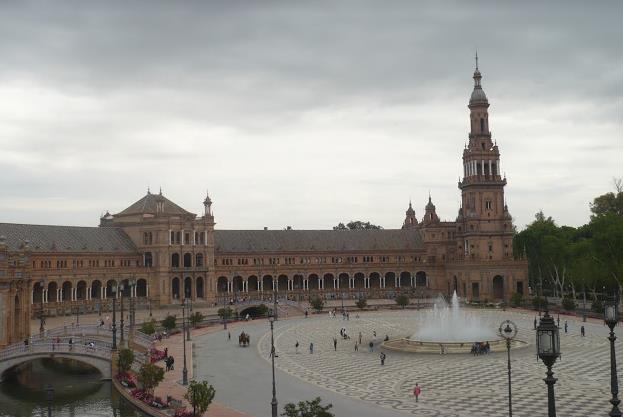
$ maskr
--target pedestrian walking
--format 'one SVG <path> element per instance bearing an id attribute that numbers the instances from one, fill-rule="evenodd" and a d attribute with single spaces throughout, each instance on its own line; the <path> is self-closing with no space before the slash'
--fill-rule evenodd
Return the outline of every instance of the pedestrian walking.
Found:
<path id="1" fill-rule="evenodd" d="M 314 347 L 313 343 L 310 343 L 309 348 L 309 353 L 312 354 L 313 354 Z"/>
<path id="2" fill-rule="evenodd" d="M 537 328 L 537 319 L 535 316 L 534 321 L 534 330 L 538 329 Z"/>
<path id="3" fill-rule="evenodd" d="M 174 369 L 174 357 L 172 356 L 170 356 L 170 370 L 173 371 Z"/>
<path id="4" fill-rule="evenodd" d="M 232 340 L 231 339 L 231 334 L 228 330 L 228 341 Z"/>
<path id="5" fill-rule="evenodd" d="M 359 332 L 359 344 L 363 343 L 362 342 L 362 334 L 363 333 Z"/>
<path id="6" fill-rule="evenodd" d="M 371 340 L 369 343 L 369 352 L 371 352 L 372 354 L 373 350 L 373 343 Z"/>
<path id="7" fill-rule="evenodd" d="M 168 347 L 165 347 L 164 352 L 164 356 L 167 357 L 168 357 Z"/>
<path id="8" fill-rule="evenodd" d="M 568 333 L 568 324 L 566 319 L 564 325 L 564 330 L 565 334 Z"/>
<path id="9" fill-rule="evenodd" d="M 334 337 L 333 340 L 334 349 L 336 352 L 337 348 L 337 338 Z"/>
<path id="10" fill-rule="evenodd" d="M 413 393 L 415 397 L 416 403 L 419 401 L 419 397 L 421 393 L 421 389 L 418 383 L 417 382 L 414 388 Z"/>
<path id="11" fill-rule="evenodd" d="M 358 344 L 356 341 L 354 347 L 355 352 L 359 351 L 358 350 Z"/>
<path id="12" fill-rule="evenodd" d="M 375 339 L 377 335 L 375 330 L 373 330 L 373 336 Z"/>
<path id="13" fill-rule="evenodd" d="M 585 329 L 583 325 L 582 324 L 580 331 L 581 329 L 581 337 L 585 337 Z"/>
<path id="14" fill-rule="evenodd" d="M 380 357 L 381 364 L 383 367 L 385 362 L 386 356 L 384 352 L 381 352 Z"/>
<path id="15" fill-rule="evenodd" d="M 299 350 L 299 344 L 298 339 L 295 344 L 295 353 L 297 354 L 299 353 L 298 348 Z"/>

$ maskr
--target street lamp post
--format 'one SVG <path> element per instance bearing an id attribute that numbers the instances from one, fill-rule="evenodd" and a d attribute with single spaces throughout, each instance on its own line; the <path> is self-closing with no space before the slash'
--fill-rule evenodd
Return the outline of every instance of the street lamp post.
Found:
<path id="1" fill-rule="evenodd" d="M 113 314 L 112 323 L 112 350 L 117 350 L 116 335 L 117 337 L 116 320 L 116 299 L 115 301 L 116 294 L 116 290 L 115 286 L 111 286 L 112 304 L 112 310 Z"/>
<path id="2" fill-rule="evenodd" d="M 192 309 L 192 300 L 190 299 L 186 299 L 186 307 L 188 310 L 187 315 L 189 323 L 186 327 L 186 341 L 191 341 L 191 339 L 190 318 Z"/>
<path id="3" fill-rule="evenodd" d="M 560 355 L 560 347 L 559 330 L 546 308 L 544 316 L 541 319 L 536 333 L 537 352 L 538 356 L 547 367 L 547 376 L 544 380 L 548 388 L 548 417 L 556 417 L 556 412 L 554 390 L 554 385 L 558 379 L 553 377 L 552 367 L 557 359 Z"/>
<path id="4" fill-rule="evenodd" d="M 45 288 L 47 283 L 46 280 L 40 280 L 40 285 L 42 289 L 41 295 L 40 312 L 40 326 L 39 330 L 41 335 L 43 335 L 45 328 L 44 330 L 45 319 L 43 303 L 44 303 L 44 298 Z"/>
<path id="5" fill-rule="evenodd" d="M 611 373 L 611 391 L 612 397 L 610 401 L 612 405 L 612 409 L 608 415 L 612 417 L 621 417 L 622 413 L 619 409 L 620 400 L 618 398 L 618 381 L 616 364 L 615 345 L 614 345 L 616 338 L 614 332 L 614 328 L 618 322 L 618 298 L 615 297 L 615 300 L 611 301 L 606 301 L 605 305 L 604 318 L 606 325 L 610 328 L 610 333 L 608 339 L 610 343 Z"/>
<path id="6" fill-rule="evenodd" d="M 512 402 L 511 379 L 511 361 L 510 357 L 511 345 L 512 341 L 517 333 L 518 329 L 514 322 L 507 320 L 503 321 L 499 328 L 499 333 L 506 341 L 507 352 L 508 384 L 508 397 L 509 417 L 512 417 Z"/>
<path id="7" fill-rule="evenodd" d="M 184 334 L 186 330 L 186 321 L 185 316 L 186 304 L 186 300 L 185 298 L 182 305 L 183 315 L 183 331 L 182 335 L 183 345 L 183 364 L 182 379 L 183 377 L 182 384 L 184 385 L 188 385 L 187 365 L 186 356 L 186 339 L 184 336 Z"/>
<path id="8" fill-rule="evenodd" d="M 121 313 L 120 322 L 120 327 L 121 335 L 120 342 L 123 347 L 124 341 L 124 314 L 123 303 L 124 291 L 125 287 L 123 283 L 118 284 L 118 290 L 120 293 L 120 315 Z"/>
<path id="9" fill-rule="evenodd" d="M 151 298 L 148 298 L 148 305 L 149 311 L 149 315 L 150 319 L 152 317 L 152 313 Z"/>
<path id="10" fill-rule="evenodd" d="M 278 403 L 276 397 L 275 371 L 275 358 L 274 335 L 274 321 L 275 321 L 274 317 L 269 318 L 271 330 L 271 351 L 272 373 L 272 391 L 271 410 L 272 412 L 271 417 L 278 417 Z"/>
<path id="11" fill-rule="evenodd" d="M 273 314 L 274 320 L 277 321 L 278 319 L 278 308 L 277 293 L 277 289 L 275 288 L 273 292 L 273 305 L 274 303 L 273 311 L 274 309 Z"/>
<path id="12" fill-rule="evenodd" d="M 54 391 L 53 387 L 49 384 L 45 387 L 47 403 L 48 411 L 48 417 L 52 417 L 52 404 L 54 395 Z"/>
<path id="13" fill-rule="evenodd" d="M 345 311 L 344 308 L 344 292 L 341 292 L 341 307 L 342 313 L 343 315 Z"/>

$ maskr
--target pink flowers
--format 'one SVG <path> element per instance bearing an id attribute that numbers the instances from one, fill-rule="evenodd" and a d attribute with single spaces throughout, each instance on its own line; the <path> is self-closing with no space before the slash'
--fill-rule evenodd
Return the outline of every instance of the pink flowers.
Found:
<path id="1" fill-rule="evenodd" d="M 178 409 L 177 409 L 174 415 L 174 417 L 193 417 L 193 413 L 192 410 L 188 410 L 185 408 L 180 408 Z"/>
<path id="2" fill-rule="evenodd" d="M 151 361 L 151 363 L 154 363 L 164 359 L 165 357 L 165 352 L 152 347 L 149 352 Z"/>
<path id="3" fill-rule="evenodd" d="M 129 388 L 133 388 L 137 386 L 136 376 L 128 372 L 119 372 L 117 375 L 117 380 L 124 386 Z"/>
<path id="4" fill-rule="evenodd" d="M 131 391 L 131 395 L 136 399 L 141 401 L 146 404 L 156 408 L 165 408 L 168 404 L 166 403 L 159 397 L 154 396 L 148 393 L 143 389 L 136 388 Z"/>

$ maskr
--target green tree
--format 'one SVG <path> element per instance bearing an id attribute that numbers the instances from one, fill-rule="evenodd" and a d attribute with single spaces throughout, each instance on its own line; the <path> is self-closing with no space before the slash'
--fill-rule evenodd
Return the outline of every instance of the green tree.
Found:
<path id="1" fill-rule="evenodd" d="M 134 361 L 134 352 L 130 349 L 124 348 L 119 351 L 118 358 L 118 367 L 119 371 L 124 372 L 128 372 L 131 368 Z"/>
<path id="2" fill-rule="evenodd" d="M 594 250 L 593 255 L 595 260 L 606 275 L 607 283 L 616 284 L 620 289 L 623 285 L 623 217 L 610 213 L 593 218 L 591 221 L 590 226 L 593 233 L 592 241 Z"/>
<path id="3" fill-rule="evenodd" d="M 207 410 L 215 395 L 215 390 L 212 385 L 208 385 L 207 381 L 198 382 L 193 380 L 190 383 L 186 393 L 184 396 L 193 407 L 193 416 L 196 416 L 198 411 L 200 417 Z"/>
<path id="4" fill-rule="evenodd" d="M 143 365 L 140 369 L 138 377 L 138 380 L 146 391 L 153 394 L 153 391 L 157 386 L 164 378 L 164 369 L 152 363 L 148 363 Z"/>
<path id="5" fill-rule="evenodd" d="M 194 327 L 196 327 L 203 321 L 204 317 L 204 316 L 201 312 L 197 311 L 190 315 L 189 320 L 190 324 Z"/>
<path id="6" fill-rule="evenodd" d="M 141 325 L 140 331 L 143 333 L 150 335 L 154 333 L 155 333 L 155 322 L 156 321 L 152 320 L 151 321 L 143 322 Z"/>
<path id="7" fill-rule="evenodd" d="M 613 214 L 623 218 L 623 178 L 616 178 L 613 180 L 616 192 L 610 192 L 600 196 L 596 197 L 590 205 L 591 212 L 593 213 L 593 217 L 597 217 L 608 214 Z"/>
<path id="8" fill-rule="evenodd" d="M 220 317 L 225 320 L 231 318 L 233 314 L 233 310 L 229 307 L 222 307 L 224 308 L 220 308 L 217 313 L 219 317 Z"/>
<path id="9" fill-rule="evenodd" d="M 322 310 L 324 306 L 324 301 L 319 297 L 317 296 L 310 299 L 310 303 L 313 308 L 317 311 L 321 311 Z"/>
<path id="10" fill-rule="evenodd" d="M 320 404 L 321 401 L 320 396 L 311 401 L 302 401 L 297 404 L 289 403 L 284 406 L 284 412 L 280 415 L 283 417 L 334 417 L 334 414 L 328 411 L 332 408 L 332 403 L 325 406 Z"/>
<path id="11" fill-rule="evenodd" d="M 176 327 L 176 316 L 172 315 L 167 315 L 162 321 L 161 323 L 162 327 L 168 331 L 169 332 Z"/>
<path id="12" fill-rule="evenodd" d="M 333 227 L 333 230 L 352 230 L 373 229 L 383 229 L 383 226 L 374 225 L 369 222 L 357 221 L 351 221 L 345 225 L 345 224 L 340 222 L 338 225 Z"/>
<path id="13" fill-rule="evenodd" d="M 404 309 L 408 304 L 409 306 L 409 300 L 408 296 L 404 295 L 398 295 L 395 300 L 397 304 L 398 305 L 402 307 Z"/>
<path id="14" fill-rule="evenodd" d="M 363 309 L 367 306 L 367 302 L 366 298 L 361 298 L 357 300 L 356 305 L 359 309 Z"/>

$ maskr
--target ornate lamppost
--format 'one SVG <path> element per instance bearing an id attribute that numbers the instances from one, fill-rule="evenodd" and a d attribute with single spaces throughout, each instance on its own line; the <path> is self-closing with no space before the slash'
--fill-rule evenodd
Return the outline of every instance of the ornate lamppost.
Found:
<path id="1" fill-rule="evenodd" d="M 502 322 L 499 328 L 499 333 L 506 341 L 507 352 L 508 384 L 508 397 L 509 417 L 512 417 L 512 402 L 511 379 L 511 361 L 510 357 L 511 345 L 512 341 L 517 334 L 518 329 L 515 323 L 509 320 L 504 320 L 506 321 Z"/>
<path id="2" fill-rule="evenodd" d="M 184 334 L 186 331 L 186 319 L 185 315 L 186 307 L 186 298 L 185 298 L 182 304 L 183 316 L 183 331 L 182 335 L 183 345 L 183 357 L 182 384 L 184 385 L 188 385 L 187 363 L 186 356 L 186 337 L 185 339 Z"/>
<path id="3" fill-rule="evenodd" d="M 271 409 L 271 413 L 272 411 L 271 417 L 278 417 L 278 403 L 276 397 L 275 371 L 275 363 L 274 365 L 275 358 L 274 335 L 274 324 L 275 318 L 273 317 L 269 317 L 271 332 L 271 351 L 272 373 L 272 392 Z"/>
<path id="4" fill-rule="evenodd" d="M 277 307 L 278 309 L 277 293 L 278 295 L 277 290 L 278 282 L 277 280 L 273 293 L 273 305 L 274 303 L 273 312 L 273 317 L 276 322 L 278 319 L 278 312 Z M 274 286 L 275 284 L 275 283 L 273 284 Z"/>
<path id="5" fill-rule="evenodd" d="M 117 350 L 116 335 L 117 337 L 116 320 L 116 282 L 113 286 L 112 284 L 110 292 L 112 296 L 112 310 L 113 314 L 112 321 L 112 350 Z"/>
<path id="6" fill-rule="evenodd" d="M 44 301 L 45 287 L 47 286 L 47 282 L 44 278 L 39 283 L 42 289 L 41 295 L 40 312 L 40 326 L 39 331 L 42 336 L 43 334 L 45 329 L 44 328 L 45 321 L 44 308 L 43 303 L 44 305 Z"/>
<path id="7" fill-rule="evenodd" d="M 120 312 L 121 316 L 120 319 L 120 327 L 121 335 L 120 342 L 123 347 L 124 341 L 124 312 L 123 305 L 124 291 L 125 287 L 122 281 L 117 287 L 120 297 Z"/>
<path id="8" fill-rule="evenodd" d="M 618 398 L 618 381 L 616 363 L 615 347 L 614 345 L 616 338 L 614 331 L 614 327 L 617 325 L 619 317 L 618 306 L 618 298 L 613 299 L 605 302 L 604 318 L 606 325 L 610 328 L 610 333 L 608 339 L 610 343 L 611 373 L 611 391 L 612 397 L 610 401 L 612 405 L 612 409 L 608 415 L 612 417 L 621 417 L 622 413 L 619 409 L 620 400 Z"/>
<path id="9" fill-rule="evenodd" d="M 53 387 L 49 384 L 45 387 L 47 403 L 48 411 L 48 417 L 52 417 L 52 404 L 54 396 L 54 391 Z"/>
<path id="10" fill-rule="evenodd" d="M 544 380 L 548 388 L 548 417 L 556 417 L 556 412 L 554 390 L 554 385 L 558 379 L 553 377 L 553 373 L 551 369 L 557 359 L 560 355 L 560 347 L 559 330 L 546 308 L 544 316 L 541 318 L 536 334 L 537 352 L 538 356 L 547 367 L 547 376 Z"/>
<path id="11" fill-rule="evenodd" d="M 187 309 L 188 324 L 186 327 L 186 341 L 191 341 L 190 317 L 191 316 L 192 308 L 192 300 L 188 297 L 185 301 L 185 306 Z"/>

